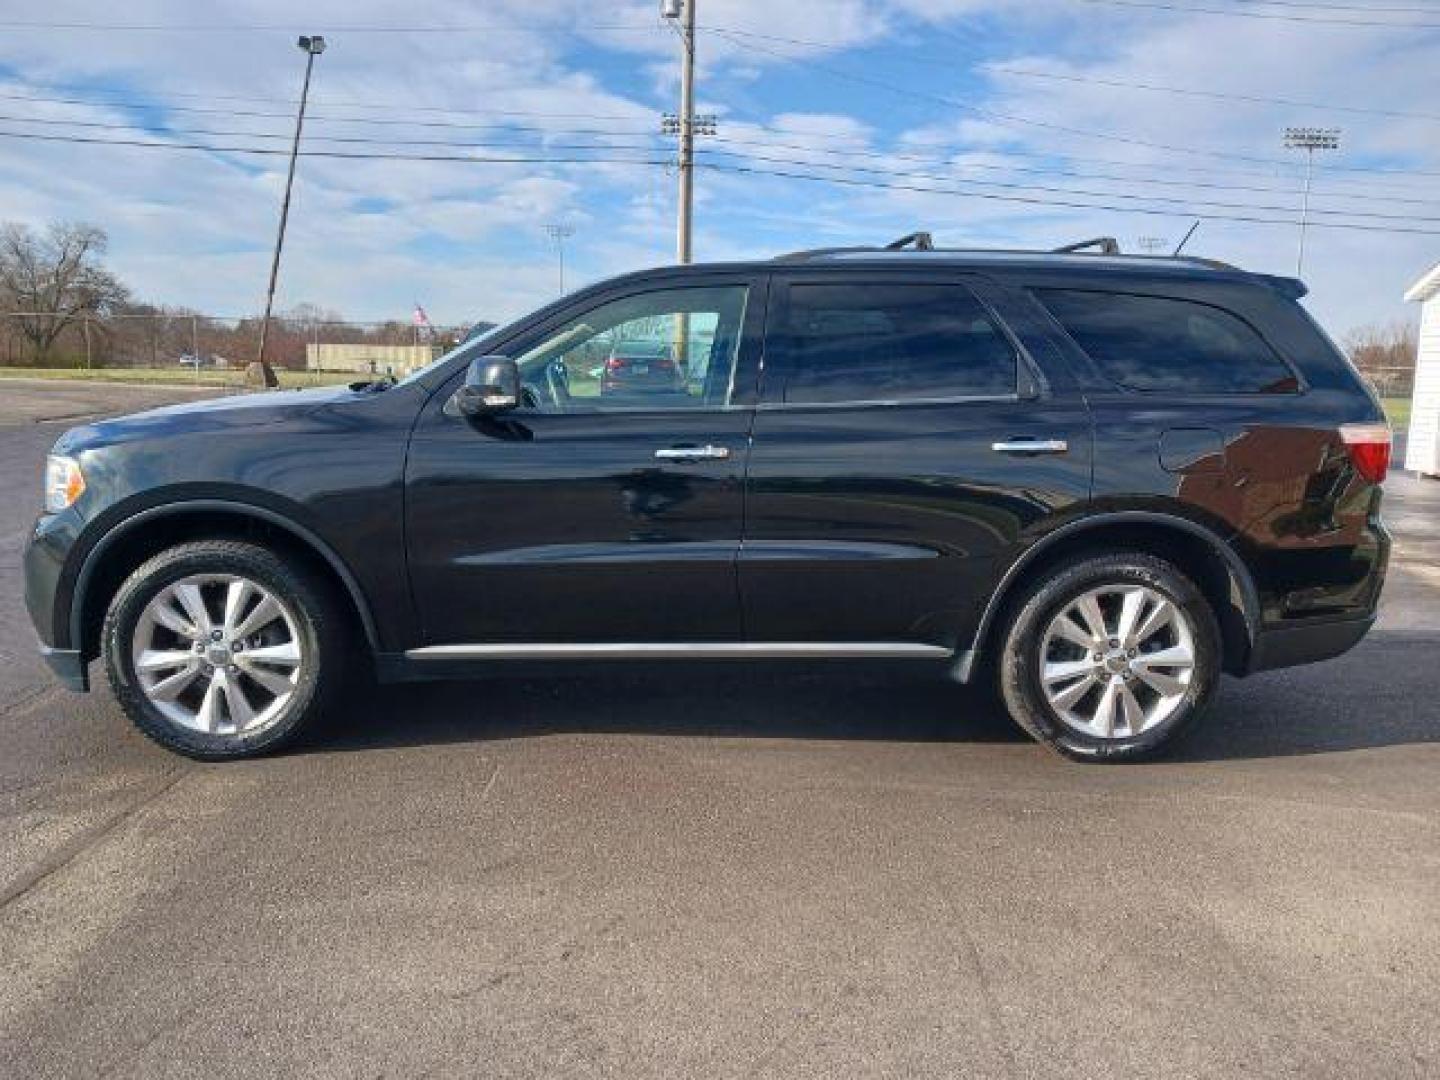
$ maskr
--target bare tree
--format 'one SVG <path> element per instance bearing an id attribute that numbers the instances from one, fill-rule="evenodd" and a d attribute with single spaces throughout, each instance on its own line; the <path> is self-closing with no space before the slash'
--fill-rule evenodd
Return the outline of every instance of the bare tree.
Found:
<path id="1" fill-rule="evenodd" d="M 30 343 L 37 361 L 44 362 L 64 330 L 85 314 L 102 314 L 126 299 L 127 289 L 99 263 L 107 247 L 107 235 L 99 227 L 81 223 L 53 222 L 42 236 L 24 224 L 11 222 L 0 227 L 0 300 L 6 308 L 19 312 L 13 319 L 23 335 Z"/>
<path id="2" fill-rule="evenodd" d="M 1413 385 L 1418 349 L 1418 327 L 1412 321 L 1396 320 L 1382 324 L 1371 324 L 1352 331 L 1346 336 L 1345 345 L 1350 358 L 1357 368 L 1383 396 L 1408 393 Z"/>

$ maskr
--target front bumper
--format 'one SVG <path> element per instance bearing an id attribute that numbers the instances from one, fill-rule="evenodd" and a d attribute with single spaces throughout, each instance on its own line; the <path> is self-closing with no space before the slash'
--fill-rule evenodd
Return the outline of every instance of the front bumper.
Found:
<path id="1" fill-rule="evenodd" d="M 38 639 L 41 655 L 58 679 L 71 690 L 89 691 L 88 662 L 78 647 L 82 643 L 71 640 L 69 591 L 64 573 L 68 555 L 73 548 L 79 525 L 74 514 L 68 512 L 57 515 L 43 514 L 36 522 L 23 556 L 25 602 Z"/>
<path id="2" fill-rule="evenodd" d="M 78 650 L 62 649 L 53 648 L 42 643 L 39 647 L 41 655 L 58 679 L 70 690 L 81 692 L 89 692 L 88 665 Z"/>

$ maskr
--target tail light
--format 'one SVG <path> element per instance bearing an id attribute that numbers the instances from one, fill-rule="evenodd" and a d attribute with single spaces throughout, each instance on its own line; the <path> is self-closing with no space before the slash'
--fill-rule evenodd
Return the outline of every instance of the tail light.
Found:
<path id="1" fill-rule="evenodd" d="M 606 370 L 613 372 L 621 369 L 625 366 L 625 362 L 621 357 L 611 356 L 606 361 L 605 366 Z"/>
<path id="2" fill-rule="evenodd" d="M 1384 423 L 1355 423 L 1341 425 L 1340 434 L 1354 467 L 1361 477 L 1370 483 L 1381 484 L 1387 475 L 1391 454 L 1392 437 L 1390 427 Z"/>

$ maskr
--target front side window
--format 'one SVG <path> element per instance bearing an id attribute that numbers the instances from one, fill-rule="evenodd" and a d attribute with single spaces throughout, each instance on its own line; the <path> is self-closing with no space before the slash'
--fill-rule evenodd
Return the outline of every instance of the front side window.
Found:
<path id="1" fill-rule="evenodd" d="M 791 404 L 925 400 L 1009 395 L 1017 391 L 1017 351 L 974 296 L 957 284 L 849 283 L 845 284 L 798 284 L 791 287 L 777 326 L 767 342 L 764 380 L 767 401 Z"/>
<path id="2" fill-rule="evenodd" d="M 1128 390 L 1188 393 L 1294 393 L 1299 385 L 1293 373 L 1251 326 L 1236 316 L 1210 304 L 1164 297 L 1068 290 L 1038 290 L 1039 297 L 1057 320 L 1095 363 L 1103 375 Z"/>
<path id="3" fill-rule="evenodd" d="M 720 409 L 728 407 L 744 321 L 748 288 L 737 285 L 667 289 L 606 302 L 571 320 L 517 357 L 528 408 L 545 412 L 651 409 Z"/>

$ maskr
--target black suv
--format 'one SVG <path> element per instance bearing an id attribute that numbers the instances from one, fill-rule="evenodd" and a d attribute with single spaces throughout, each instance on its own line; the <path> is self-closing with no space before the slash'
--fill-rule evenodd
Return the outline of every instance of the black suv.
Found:
<path id="1" fill-rule="evenodd" d="M 629 274 L 582 291 L 469 343 L 401 382 L 233 397 L 80 426 L 61 437 L 48 461 L 46 504 L 24 556 L 28 606 L 51 665 L 71 687 L 86 689 L 88 661 L 102 654 L 117 700 L 146 735 L 194 758 L 234 758 L 275 748 L 369 671 L 383 681 L 480 676 L 512 661 L 891 658 L 997 688 L 1014 719 L 1036 738 L 1080 759 L 1134 758 L 1167 742 L 1203 709 L 1222 671 L 1237 675 L 1336 656 L 1359 641 L 1373 622 L 1390 545 L 1378 515 L 1391 438 L 1375 399 L 1298 303 L 1303 285 L 1198 259 L 1067 253 L 828 249 L 759 262 L 679 267 Z M 594 368 L 633 340 L 662 341 L 685 377 L 666 395 L 608 394 Z"/>

